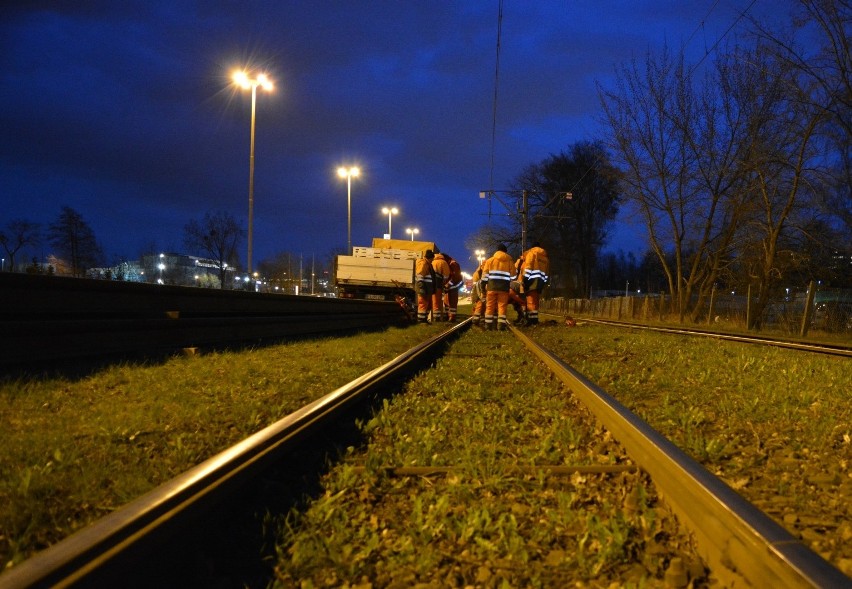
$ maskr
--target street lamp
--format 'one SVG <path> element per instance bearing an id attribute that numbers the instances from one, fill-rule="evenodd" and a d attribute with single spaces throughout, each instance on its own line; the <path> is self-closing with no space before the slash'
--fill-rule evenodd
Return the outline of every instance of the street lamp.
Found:
<path id="1" fill-rule="evenodd" d="M 475 253 L 477 259 L 480 264 L 485 260 L 485 250 L 480 249 L 476 249 L 474 253 Z"/>
<path id="2" fill-rule="evenodd" d="M 253 234 L 254 171 L 255 153 L 255 133 L 256 101 L 257 87 L 259 86 L 268 92 L 274 88 L 273 84 L 266 74 L 260 74 L 255 78 L 250 78 L 246 72 L 242 71 L 234 72 L 232 79 L 236 84 L 244 89 L 251 89 L 252 94 L 251 103 L 250 159 L 249 184 L 248 240 L 247 263 L 247 270 L 250 274 L 252 270 Z"/>
<path id="3" fill-rule="evenodd" d="M 406 228 L 406 233 L 410 234 L 411 238 L 411 241 L 415 241 L 414 240 L 415 235 L 419 233 L 419 229 L 417 228 Z"/>
<path id="4" fill-rule="evenodd" d="M 347 193 L 348 215 L 347 213 L 348 221 L 348 255 L 352 255 L 351 226 L 351 178 L 360 176 L 360 171 L 358 167 L 352 167 L 348 168 L 344 167 L 339 167 L 337 171 L 340 178 L 347 178 Z"/>
<path id="5" fill-rule="evenodd" d="M 400 213 L 396 207 L 389 208 L 387 207 L 383 207 L 381 212 L 388 215 L 388 239 L 391 239 L 392 215 Z"/>
<path id="6" fill-rule="evenodd" d="M 163 271 L 164 271 L 166 267 L 164 261 L 165 256 L 163 252 L 159 255 L 160 261 L 158 265 L 159 271 L 159 276 L 158 283 L 160 284 L 164 284 L 163 277 Z"/>

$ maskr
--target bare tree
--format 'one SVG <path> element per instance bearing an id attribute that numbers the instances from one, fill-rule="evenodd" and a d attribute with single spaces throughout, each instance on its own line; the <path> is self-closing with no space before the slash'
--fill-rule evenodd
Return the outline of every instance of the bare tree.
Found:
<path id="1" fill-rule="evenodd" d="M 809 81 L 809 92 L 801 97 L 825 112 L 819 131 L 821 138 L 829 144 L 832 164 L 829 175 L 816 193 L 823 210 L 831 217 L 838 220 L 846 233 L 847 241 L 852 234 L 852 50 L 849 24 L 852 20 L 852 4 L 847 0 L 797 0 L 792 21 L 794 28 L 792 34 L 785 36 L 767 28 L 756 19 L 751 22 L 757 38 L 774 54 L 777 59 L 799 73 L 802 79 Z"/>
<path id="2" fill-rule="evenodd" d="M 828 113 L 814 98 L 814 83 L 800 74 L 789 62 L 778 60 L 776 56 L 760 46 L 749 54 L 744 69 L 754 70 L 757 74 L 748 79 L 764 81 L 761 85 L 752 87 L 752 140 L 744 163 L 756 213 L 748 222 L 747 235 L 755 237 L 747 242 L 753 256 L 749 271 L 757 286 L 757 299 L 750 327 L 761 327 L 761 315 L 769 302 L 773 288 L 784 275 L 784 260 L 790 258 L 781 247 L 787 236 L 800 230 L 794 222 L 797 212 L 812 203 L 810 187 L 817 185 L 825 173 L 826 155 L 818 139 L 818 131 Z"/>
<path id="3" fill-rule="evenodd" d="M 667 276 L 672 301 L 681 320 L 698 318 L 704 300 L 721 276 L 743 282 L 743 277 L 731 276 L 732 271 L 748 272 L 747 282 L 758 287 L 753 327 L 759 327 L 759 319 L 794 253 L 780 249 L 781 244 L 797 243 L 793 235 L 804 225 L 816 226 L 807 212 L 819 180 L 826 172 L 827 153 L 816 140 L 826 112 L 814 97 L 814 84 L 798 74 L 788 61 L 780 60 L 762 44 L 727 52 L 717 59 L 716 66 L 701 82 L 694 82 L 682 59 L 674 61 L 665 50 L 659 57 L 649 57 L 643 70 L 634 65 L 622 70 L 617 90 L 600 92 L 617 154 L 625 167 L 626 193 L 645 217 L 651 244 Z"/>
<path id="4" fill-rule="evenodd" d="M 68 266 L 70 272 L 73 276 L 80 277 L 84 276 L 87 269 L 98 266 L 102 263 L 104 257 L 102 250 L 95 237 L 93 230 L 78 212 L 67 206 L 63 206 L 57 221 L 50 225 L 48 231 L 48 240 L 51 246 L 56 249 L 56 253 Z"/>
<path id="5" fill-rule="evenodd" d="M 697 180 L 701 175 L 696 170 L 697 146 L 709 142 L 699 138 L 696 128 L 699 110 L 689 74 L 682 59 L 674 60 L 666 47 L 658 58 L 648 54 L 643 69 L 634 63 L 621 69 L 615 90 L 599 89 L 606 120 L 611 130 L 613 150 L 624 169 L 623 185 L 626 199 L 632 202 L 644 217 L 651 247 L 665 272 L 674 309 L 682 321 L 688 311 L 692 293 L 704 280 L 707 269 L 707 245 L 715 229 L 714 223 L 718 220 L 715 210 L 721 194 L 710 194 Z"/>
<path id="6" fill-rule="evenodd" d="M 3 231 L 0 231 L 0 244 L 3 248 L 9 261 L 9 265 L 10 271 L 15 271 L 15 255 L 25 247 L 35 246 L 40 243 L 40 224 L 23 219 L 13 219 L 8 223 Z"/>
<path id="7" fill-rule="evenodd" d="M 186 224 L 184 242 L 186 247 L 200 255 L 204 255 L 215 261 L 217 265 L 221 288 L 225 289 L 227 268 L 237 266 L 237 254 L 236 250 L 237 242 L 245 235 L 245 231 L 230 213 L 220 211 L 214 214 L 206 213 L 202 221 L 193 220 Z"/>
<path id="8" fill-rule="evenodd" d="M 610 157 L 601 142 L 578 142 L 565 151 L 551 156 L 541 163 L 529 167 L 515 182 L 518 187 L 527 191 L 529 224 L 528 233 L 548 251 L 551 265 L 552 284 L 569 296 L 589 293 L 600 250 L 605 245 L 609 226 L 617 214 L 620 199 L 618 170 L 610 163 Z"/>

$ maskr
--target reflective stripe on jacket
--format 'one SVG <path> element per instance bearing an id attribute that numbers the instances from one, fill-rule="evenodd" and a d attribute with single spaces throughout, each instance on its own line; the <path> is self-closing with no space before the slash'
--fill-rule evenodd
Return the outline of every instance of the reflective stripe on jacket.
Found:
<path id="1" fill-rule="evenodd" d="M 512 258 L 505 252 L 498 250 L 494 255 L 485 262 L 483 272 L 483 278 L 487 283 L 487 288 L 490 291 L 503 292 L 508 292 L 510 287 L 510 283 L 515 273 L 515 267 Z"/>
<path id="2" fill-rule="evenodd" d="M 417 260 L 415 267 L 415 284 L 418 295 L 427 296 L 432 295 L 435 291 L 433 280 L 433 271 L 432 266 L 429 260 L 425 258 L 421 258 Z"/>
<path id="3" fill-rule="evenodd" d="M 540 247 L 533 247 L 524 254 L 523 259 L 523 282 L 525 290 L 542 290 L 548 281 L 549 261 L 546 251 Z"/>
<path id="4" fill-rule="evenodd" d="M 436 283 L 435 285 L 436 291 L 443 289 L 450 277 L 450 267 L 444 255 L 440 253 L 435 255 L 434 259 L 432 261 L 432 267 L 435 273 Z"/>
<path id="5" fill-rule="evenodd" d="M 463 277 L 461 272 L 460 265 L 454 259 L 450 259 L 449 264 L 450 273 L 449 278 L 448 288 L 451 290 L 457 290 L 462 286 L 463 282 Z"/>

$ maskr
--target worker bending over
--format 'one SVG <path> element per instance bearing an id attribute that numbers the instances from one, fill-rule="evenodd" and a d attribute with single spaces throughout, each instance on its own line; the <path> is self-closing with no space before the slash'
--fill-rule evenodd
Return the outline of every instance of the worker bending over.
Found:
<path id="1" fill-rule="evenodd" d="M 509 295 L 510 283 L 515 274 L 515 267 L 512 257 L 507 254 L 506 245 L 500 244 L 492 257 L 486 260 L 483 266 L 483 274 L 482 281 L 486 286 L 485 328 L 491 330 L 495 329 L 495 311 L 496 313 L 496 329 L 503 330 L 508 329 L 507 310 Z"/>
<path id="2" fill-rule="evenodd" d="M 450 268 L 447 256 L 439 251 L 436 246 L 432 262 L 434 285 L 434 290 L 432 304 L 433 321 L 444 321 L 446 317 L 443 306 L 443 294 L 449 282 L 450 276 Z"/>
<path id="3" fill-rule="evenodd" d="M 537 325 L 541 293 L 549 281 L 549 261 L 546 251 L 540 247 L 539 242 L 534 242 L 532 247 L 523 254 L 522 274 L 523 278 L 523 289 L 525 294 L 527 322 L 528 325 Z"/>
<path id="4" fill-rule="evenodd" d="M 417 321 L 420 323 L 428 323 L 428 315 L 431 308 L 435 287 L 433 279 L 433 269 L 431 263 L 434 257 L 434 253 L 431 249 L 427 249 L 423 257 L 418 259 L 415 266 L 415 283 L 418 299 Z"/>
<path id="5" fill-rule="evenodd" d="M 455 322 L 456 318 L 459 295 L 459 290 L 464 282 L 459 263 L 448 254 L 443 253 L 448 262 L 449 270 L 449 278 L 444 288 L 444 306 L 447 312 L 447 317 L 449 322 Z"/>

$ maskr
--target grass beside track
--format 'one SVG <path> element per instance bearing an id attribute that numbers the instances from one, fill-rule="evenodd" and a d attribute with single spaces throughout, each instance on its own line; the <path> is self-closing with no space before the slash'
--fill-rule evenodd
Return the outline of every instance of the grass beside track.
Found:
<path id="1" fill-rule="evenodd" d="M 543 468 L 549 465 L 607 465 L 624 456 L 623 450 L 511 333 L 470 330 L 455 343 L 435 367 L 418 375 L 363 427 L 368 441 L 362 448 L 351 448 L 340 464 L 324 477 L 324 494 L 312 502 L 307 510 L 295 512 L 283 527 L 276 574 L 277 587 L 393 587 L 663 587 L 666 565 L 679 556 L 703 573 L 689 538 L 679 533 L 675 518 L 655 500 L 653 488 L 641 473 L 549 476 Z M 453 468 L 449 475 L 387 477 L 386 467 L 441 466 Z M 536 468 L 518 473 L 520 465 Z M 628 498 L 640 497 L 633 506 Z"/>
<path id="2" fill-rule="evenodd" d="M 175 357 L 161 364 L 126 364 L 108 368 L 85 378 L 73 380 L 62 378 L 0 381 L 0 571 L 19 562 L 304 405 L 389 360 L 425 339 L 424 330 L 396 328 L 349 337 L 300 341 L 251 351 Z"/>
<path id="3" fill-rule="evenodd" d="M 158 365 L 120 365 L 79 380 L 59 379 L 0 383 L 0 566 L 16 563 L 317 397 L 388 360 L 438 331 L 439 326 L 417 326 L 341 339 L 312 340 L 246 352 L 179 357 Z M 569 328 L 560 323 L 526 330 L 637 413 L 749 498 L 845 572 L 852 575 L 852 477 L 852 444 L 850 440 L 852 373 L 848 359 L 826 357 L 789 350 L 588 325 Z M 475 341 L 440 363 L 447 380 L 417 380 L 411 415 L 438 411 L 456 416 L 460 432 L 436 441 L 437 429 L 424 447 L 414 448 L 415 435 L 395 432 L 394 454 L 380 456 L 383 461 L 411 455 L 422 461 L 449 441 L 467 447 L 472 457 L 488 448 L 471 446 L 467 428 L 476 428 L 495 453 L 513 453 L 495 445 L 492 430 L 500 426 L 493 412 L 473 422 L 461 421 L 460 414 L 476 415 L 483 404 L 493 408 L 495 400 L 478 389 L 493 356 L 500 374 L 513 373 L 502 398 L 528 385 L 520 371 L 529 366 L 498 343 L 511 339 L 510 333 L 480 333 Z M 492 505 L 495 495 L 458 495 L 492 518 L 493 530 L 502 530 L 512 518 L 538 508 L 513 499 L 509 514 Z M 571 443 L 567 435 L 546 429 L 538 451 L 543 461 L 558 461 Z M 437 409 L 425 399 L 445 386 L 468 402 L 463 411 L 450 405 L 452 395 Z M 477 573 L 484 587 L 495 583 L 507 562 L 498 558 Z M 411 491 L 411 480 L 402 479 L 411 498 L 432 489 Z M 601 538 L 591 535 L 585 539 L 601 551 Z M 371 433 L 389 425 L 378 421 L 368 426 Z M 513 498 L 522 494 L 507 483 L 504 489 Z M 554 548 L 551 566 L 565 557 Z M 552 402 L 547 393 L 527 398 L 531 406 L 539 396 Z M 465 559 L 472 554 L 461 549 L 451 554 Z M 469 389 L 480 397 L 463 397 Z M 776 491 L 767 499 L 766 487 Z"/>
<path id="4" fill-rule="evenodd" d="M 585 323 L 579 318 L 577 328 L 554 322 L 526 330 L 533 338 L 603 388 L 775 520 L 848 575 L 852 576 L 852 362 L 847 358 L 702 337 L 688 337 Z"/>

